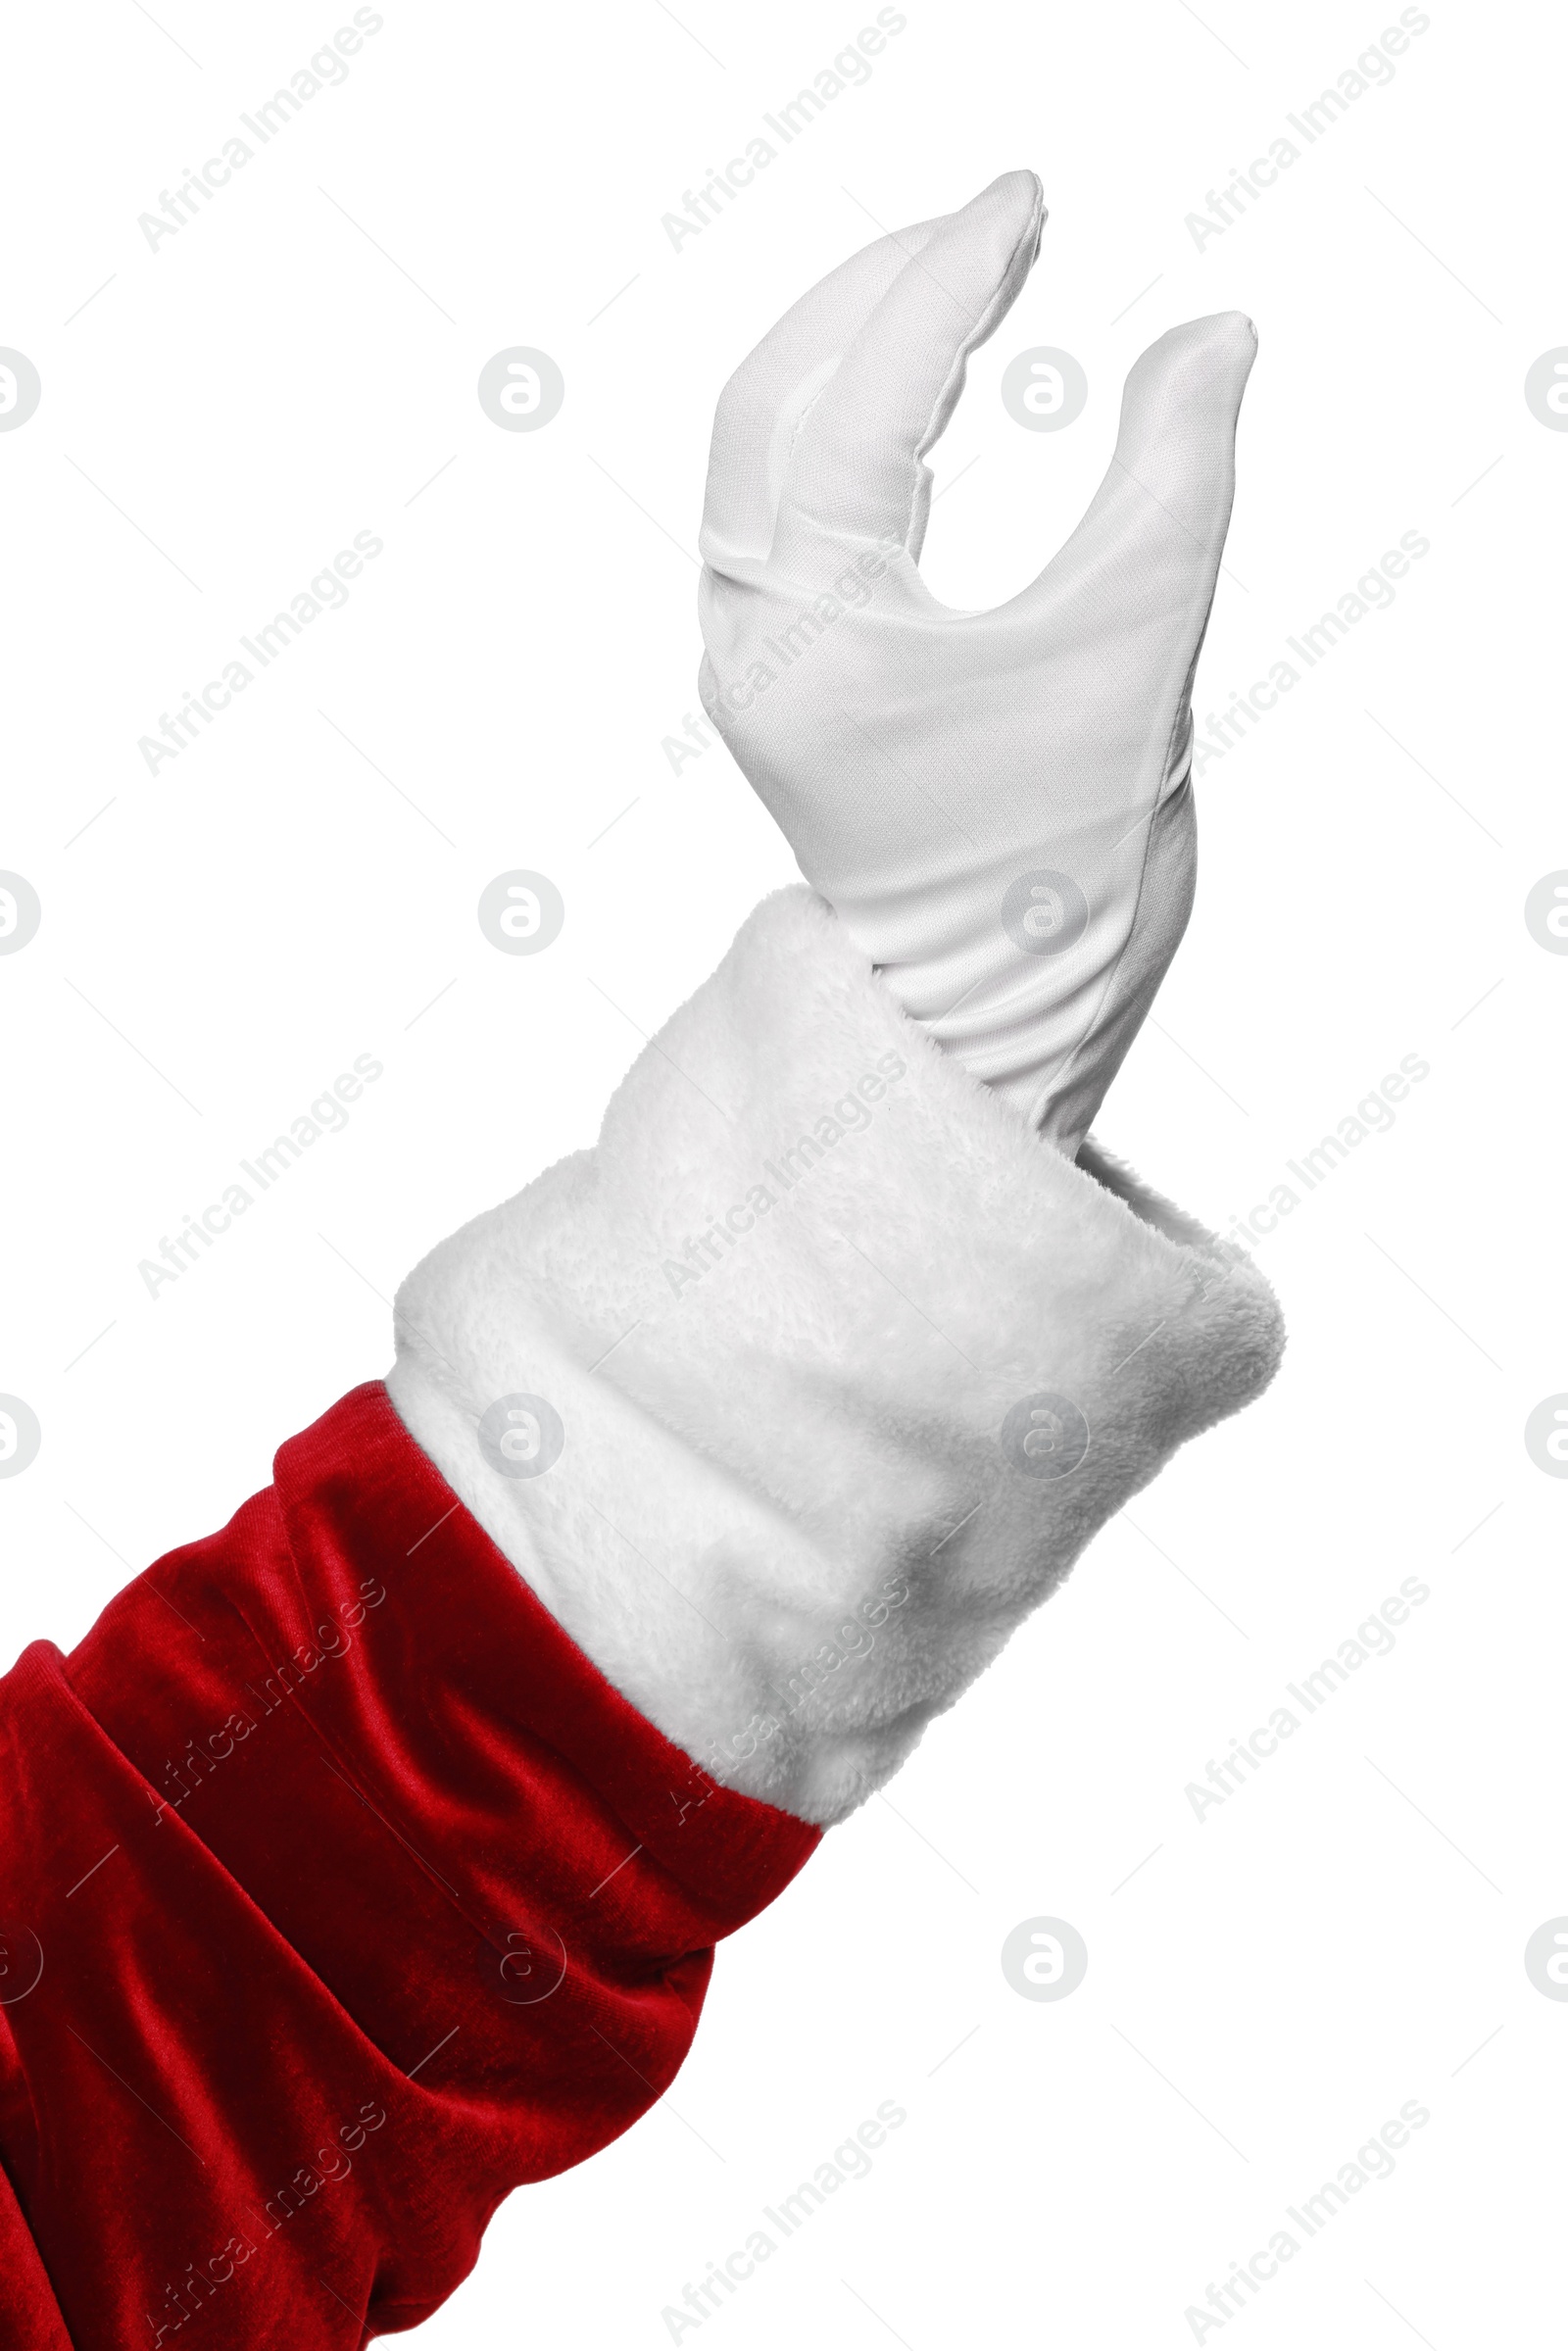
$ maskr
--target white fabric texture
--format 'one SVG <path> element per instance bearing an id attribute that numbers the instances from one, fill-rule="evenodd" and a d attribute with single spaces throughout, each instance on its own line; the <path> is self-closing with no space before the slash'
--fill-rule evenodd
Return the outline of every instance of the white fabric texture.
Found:
<path id="1" fill-rule="evenodd" d="M 734 374 L 717 407 L 702 537 L 703 704 L 793 848 L 802 872 L 833 906 L 911 1017 L 1070 1156 L 1084 1137 L 1180 941 L 1192 904 L 1196 866 L 1189 699 L 1231 512 L 1236 417 L 1256 343 L 1250 321 L 1232 313 L 1174 328 L 1141 357 L 1127 380 L 1116 451 L 1103 482 L 1071 539 L 1024 592 L 991 612 L 954 612 L 934 599 L 917 571 L 933 482 L 924 461 L 960 395 L 968 353 L 994 333 L 1029 273 L 1044 219 L 1039 181 L 1014 171 L 956 214 L 878 240 L 834 271 L 791 310 Z"/>
<path id="2" fill-rule="evenodd" d="M 822 1824 L 842 1818 L 881 1784 L 1063 1574 L 1091 1537 L 1186 1439 L 1249 1401 L 1270 1379 L 1283 1344 L 1278 1305 L 1251 1260 L 1159 1200 L 1089 1147 L 1079 1165 L 1056 1153 L 906 1017 L 831 909 L 798 888 L 763 902 L 713 975 L 642 1053 L 610 1103 L 599 1139 L 442 1244 L 400 1288 L 390 1394 L 407 1426 L 513 1563 L 613 1685 L 712 1778 Z"/>

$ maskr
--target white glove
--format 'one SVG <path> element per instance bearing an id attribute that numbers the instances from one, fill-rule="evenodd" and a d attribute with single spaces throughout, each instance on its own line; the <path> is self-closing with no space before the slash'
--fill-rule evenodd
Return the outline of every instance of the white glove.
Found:
<path id="1" fill-rule="evenodd" d="M 1033 265 L 1044 216 L 1038 180 L 1006 173 L 960 212 L 875 242 L 830 274 L 784 317 L 728 382 L 717 408 L 702 537 L 703 704 L 816 887 L 913 1019 L 1069 1155 L 1075 1154 L 1170 962 L 1191 911 L 1196 864 L 1189 701 L 1232 505 L 1235 420 L 1256 344 L 1251 322 L 1234 312 L 1172 329 L 1139 359 L 1125 386 L 1118 445 L 1104 480 L 1069 542 L 1026 591 L 991 612 L 958 612 L 936 602 L 917 572 L 933 479 L 922 459 L 944 430 L 962 386 L 967 354 L 995 331 Z"/>

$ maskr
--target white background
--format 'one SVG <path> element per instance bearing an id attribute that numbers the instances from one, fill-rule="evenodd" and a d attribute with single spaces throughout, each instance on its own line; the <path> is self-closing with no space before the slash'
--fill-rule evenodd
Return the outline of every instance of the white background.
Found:
<path id="1" fill-rule="evenodd" d="M 1526 932 L 1526 891 L 1568 860 L 1560 744 L 1564 436 L 1529 413 L 1525 369 L 1567 337 L 1560 200 L 1561 19 L 1450 6 L 1245 216 L 1200 248 L 1185 220 L 1398 19 L 1363 0 L 1300 11 L 1146 0 L 1111 10 L 909 0 L 906 29 L 718 220 L 674 251 L 660 220 L 872 20 L 844 0 L 762 13 L 718 0 L 548 11 L 388 4 L 354 65 L 156 253 L 136 223 L 348 19 L 323 0 L 255 10 L 101 4 L 13 22 L 3 171 L 11 258 L 0 335 L 41 370 L 38 414 L 1 441 L 8 652 L 0 857 L 42 896 L 39 936 L 0 965 L 6 1090 L 0 1384 L 40 1415 L 39 1458 L 0 1488 L 0 1635 L 73 1644 L 124 1578 L 266 1483 L 274 1445 L 389 1359 L 390 1293 L 436 1238 L 592 1135 L 608 1090 L 792 859 L 720 747 L 672 774 L 661 741 L 696 709 L 695 541 L 711 407 L 725 375 L 798 292 L 872 234 L 961 202 L 1004 168 L 1038 170 L 1052 214 L 1037 273 L 971 378 L 942 451 L 926 572 L 956 604 L 1011 595 L 1067 532 L 1106 463 L 1125 367 L 1169 323 L 1235 305 L 1262 336 L 1242 423 L 1237 509 L 1196 703 L 1218 712 L 1410 529 L 1431 553 L 1201 783 L 1200 906 L 1178 961 L 1100 1122 L 1102 1138 L 1189 1207 L 1227 1227 L 1409 1053 L 1431 1076 L 1259 1249 L 1288 1311 L 1290 1353 L 1266 1399 L 1177 1460 L 901 1776 L 720 1958 L 703 2032 L 670 2099 L 592 2165 L 504 2206 L 476 2274 L 422 2334 L 431 2345 L 667 2343 L 662 2312 L 886 2098 L 909 2116 L 878 2157 L 699 2330 L 715 2344 L 1189 2343 L 1187 2311 L 1409 2099 L 1431 2122 L 1221 2332 L 1273 2346 L 1525 2343 L 1556 2309 L 1567 2011 L 1526 1980 L 1526 1936 L 1568 1906 L 1560 1774 L 1563 1486 L 1526 1456 L 1526 1413 L 1568 1384 L 1559 1245 L 1561 960 Z M 155 1300 L 137 1265 L 363 1052 L 386 1073 L 310 1156 Z M 363 529 L 384 554 L 193 746 L 150 776 L 136 743 Z M 1198 1821 L 1187 1787 L 1412 1574 L 1429 1600 L 1247 1787 Z M 998 1964 L 1006 1931 L 1037 1913 L 1067 1917 L 1088 1939 L 1088 1980 L 1059 2005 L 1019 1999 Z M 475 924 L 480 888 L 514 865 L 557 880 L 567 923 L 545 955 L 500 956 Z M 1082 360 L 1089 407 L 1061 433 L 1021 430 L 998 397 L 1006 360 L 1043 343 Z M 544 431 L 501 432 L 474 396 L 482 363 L 517 343 L 557 358 L 566 403 Z"/>

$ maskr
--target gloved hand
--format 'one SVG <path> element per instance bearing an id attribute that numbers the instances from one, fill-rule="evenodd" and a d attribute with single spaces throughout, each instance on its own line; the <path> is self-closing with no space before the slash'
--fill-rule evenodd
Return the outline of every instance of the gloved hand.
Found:
<path id="1" fill-rule="evenodd" d="M 1079 1142 L 1182 931 L 1193 881 L 1186 700 L 1229 510 L 1233 422 L 1253 344 L 1246 321 L 1219 319 L 1167 336 L 1133 371 L 1116 464 L 1071 544 L 1030 591 L 995 612 L 962 615 L 936 605 L 915 570 L 930 486 L 920 459 L 954 407 L 967 351 L 996 325 L 1032 260 L 1041 217 L 1035 180 L 1016 174 L 953 219 L 872 246 L 806 297 L 734 378 L 721 401 L 704 530 L 705 698 L 816 886 L 765 901 L 711 977 L 650 1042 L 611 1101 L 599 1139 L 439 1246 L 400 1288 L 391 1398 L 409 1430 L 573 1641 L 692 1764 L 669 1794 L 678 1819 L 702 1803 L 707 1776 L 818 1825 L 840 1819 L 882 1784 L 1102 1526 L 1187 1438 L 1247 1402 L 1270 1378 L 1283 1341 L 1277 1304 L 1252 1261 Z"/>
<path id="2" fill-rule="evenodd" d="M 702 534 L 703 704 L 816 887 L 910 1016 L 1065 1152 L 1074 1156 L 1178 947 L 1192 905 L 1196 859 L 1189 701 L 1231 510 L 1235 421 L 1256 343 L 1251 323 L 1235 312 L 1173 328 L 1141 357 L 1126 383 L 1117 447 L 1108 471 L 1073 537 L 1025 592 L 990 612 L 956 612 L 936 602 L 917 571 L 933 478 L 922 461 L 954 412 L 969 352 L 995 332 L 1033 265 L 1044 216 L 1038 180 L 1006 173 L 961 211 L 871 244 L 828 276 L 783 318 L 730 379 L 717 408 Z"/>

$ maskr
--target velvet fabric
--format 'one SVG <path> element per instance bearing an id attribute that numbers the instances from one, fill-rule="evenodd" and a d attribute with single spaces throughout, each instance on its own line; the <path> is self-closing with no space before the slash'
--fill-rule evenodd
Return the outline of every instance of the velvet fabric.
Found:
<path id="1" fill-rule="evenodd" d="M 712 1781 L 621 1697 L 541 1605 L 401 1425 L 380 1383 L 358 1389 L 277 1454 L 274 1480 L 219 1534 L 167 1555 L 119 1594 L 72 1655 L 35 1642 L 0 1685 L 0 2343 L 6 2351 L 118 2351 L 188 2343 L 208 2351 L 345 2351 L 423 2320 L 468 2273 L 489 2216 L 511 2188 L 572 2166 L 619 2134 L 665 2090 L 692 2041 L 716 1941 L 771 1900 L 810 1854 L 817 1830 Z"/>

